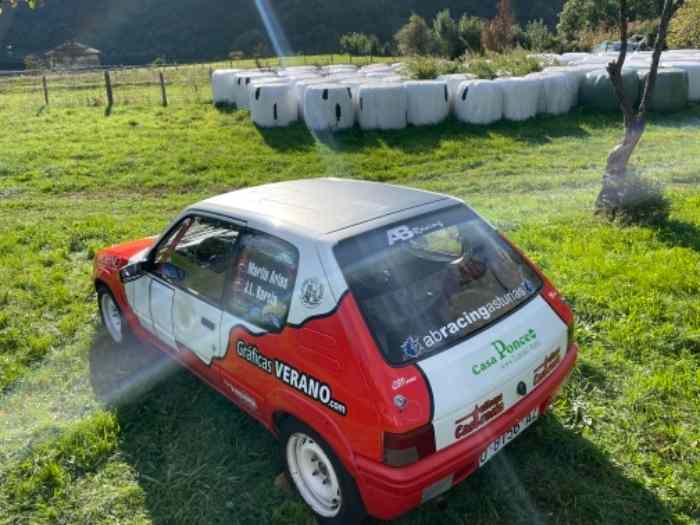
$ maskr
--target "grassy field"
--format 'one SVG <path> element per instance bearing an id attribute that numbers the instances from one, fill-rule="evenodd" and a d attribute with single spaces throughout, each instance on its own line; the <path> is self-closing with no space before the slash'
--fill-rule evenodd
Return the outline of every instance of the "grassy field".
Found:
<path id="1" fill-rule="evenodd" d="M 445 506 L 431 503 L 396 522 L 403 525 L 523 523 L 700 524 L 700 106 L 679 115 L 655 118 L 635 160 L 639 171 L 664 182 L 674 205 L 671 220 L 654 228 L 612 226 L 594 217 L 591 211 L 606 154 L 621 132 L 618 118 L 583 113 L 482 129 L 451 122 L 437 127 L 389 133 L 349 132 L 319 144 L 301 125 L 285 130 L 264 131 L 254 128 L 245 114 L 220 112 L 204 101 L 181 108 L 120 107 L 107 119 L 99 108 L 50 108 L 37 115 L 21 110 L 0 109 L 0 341 L 0 524 L 295 524 L 311 522 L 301 502 L 274 485 L 281 466 L 276 443 L 261 427 L 184 371 L 175 368 L 148 348 L 135 347 L 120 353 L 112 347 L 98 321 L 90 275 L 93 252 L 101 246 L 158 232 L 184 205 L 225 190 L 270 181 L 331 175 L 385 181 L 451 193 L 463 198 L 508 233 L 546 270 L 576 307 L 581 364 L 554 410 L 486 467 L 449 494 Z"/>

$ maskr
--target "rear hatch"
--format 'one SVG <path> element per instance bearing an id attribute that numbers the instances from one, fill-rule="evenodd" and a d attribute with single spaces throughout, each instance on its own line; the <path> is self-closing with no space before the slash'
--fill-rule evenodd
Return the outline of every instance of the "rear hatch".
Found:
<path id="1" fill-rule="evenodd" d="M 433 416 L 437 451 L 470 435 L 516 403 L 552 371 L 563 357 L 567 344 L 567 326 L 540 295 L 544 285 L 538 273 L 489 225 L 464 204 L 451 207 L 380 228 L 340 242 L 335 249 L 336 258 L 378 348 L 391 366 L 399 368 L 414 364 L 422 369 L 432 392 Z"/>

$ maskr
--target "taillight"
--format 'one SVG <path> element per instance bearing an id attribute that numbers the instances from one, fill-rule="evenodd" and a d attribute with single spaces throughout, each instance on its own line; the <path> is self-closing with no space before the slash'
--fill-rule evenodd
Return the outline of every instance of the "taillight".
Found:
<path id="1" fill-rule="evenodd" d="M 426 457 L 434 453 L 436 449 L 433 425 L 429 424 L 404 434 L 400 434 L 384 433 L 384 464 L 394 467 L 403 467 L 413 464 Z"/>

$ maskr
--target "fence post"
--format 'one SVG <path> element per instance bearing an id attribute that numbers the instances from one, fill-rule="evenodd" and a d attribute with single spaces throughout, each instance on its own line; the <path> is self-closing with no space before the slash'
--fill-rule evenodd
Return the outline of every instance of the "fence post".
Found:
<path id="1" fill-rule="evenodd" d="M 167 107 L 168 106 L 168 102 L 164 77 L 162 70 L 160 73 L 159 71 L 159 76 L 161 91 L 161 100 L 163 107 Z"/>
<path id="2" fill-rule="evenodd" d="M 112 107 L 114 103 L 112 86 L 111 81 L 110 75 L 108 70 L 105 70 L 104 74 L 107 100 L 107 108 L 105 113 L 108 117 L 111 113 Z"/>
<path id="3" fill-rule="evenodd" d="M 46 76 L 43 76 L 42 79 L 43 90 L 45 105 L 48 106 L 49 104 L 49 98 L 47 81 Z"/>

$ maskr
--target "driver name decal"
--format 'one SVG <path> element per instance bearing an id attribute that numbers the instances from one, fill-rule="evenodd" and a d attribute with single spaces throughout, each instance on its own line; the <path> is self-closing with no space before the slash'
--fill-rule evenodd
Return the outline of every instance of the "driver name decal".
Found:
<path id="1" fill-rule="evenodd" d="M 332 389 L 329 385 L 314 377 L 282 361 L 264 356 L 257 347 L 239 339 L 236 344 L 236 352 L 238 356 L 266 373 L 275 377 L 276 379 L 342 416 L 347 416 L 347 406 L 333 398 Z"/>

